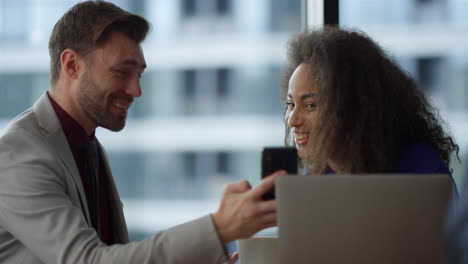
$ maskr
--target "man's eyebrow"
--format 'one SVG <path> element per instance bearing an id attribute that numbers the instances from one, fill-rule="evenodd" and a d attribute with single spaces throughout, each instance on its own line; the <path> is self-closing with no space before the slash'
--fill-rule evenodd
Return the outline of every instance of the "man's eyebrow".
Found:
<path id="1" fill-rule="evenodd" d="M 144 63 L 145 64 L 140 64 L 135 60 L 131 59 L 127 59 L 123 61 L 122 64 L 125 65 L 135 66 L 135 67 L 144 69 L 148 66 Z"/>
<path id="2" fill-rule="evenodd" d="M 314 93 L 308 93 L 306 94 L 305 94 L 301 96 L 300 97 L 300 101 L 303 101 L 311 97 L 315 97 L 318 95 Z M 290 94 L 288 94 L 288 98 L 292 98 L 292 95 Z"/>

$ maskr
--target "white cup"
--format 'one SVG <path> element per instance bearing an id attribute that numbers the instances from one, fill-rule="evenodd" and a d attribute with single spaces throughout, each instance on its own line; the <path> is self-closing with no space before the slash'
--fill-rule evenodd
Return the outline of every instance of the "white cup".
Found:
<path id="1" fill-rule="evenodd" d="M 239 256 L 240 264 L 279 264 L 278 247 L 278 237 L 255 237 L 247 239 L 237 240 L 237 249 Z"/>

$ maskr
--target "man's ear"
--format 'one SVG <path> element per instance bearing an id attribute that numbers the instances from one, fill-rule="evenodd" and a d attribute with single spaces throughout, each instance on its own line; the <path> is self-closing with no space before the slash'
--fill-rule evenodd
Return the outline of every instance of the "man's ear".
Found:
<path id="1" fill-rule="evenodd" d="M 77 52 L 71 49 L 65 49 L 62 53 L 60 58 L 61 62 L 61 74 L 63 74 L 69 78 L 72 79 L 77 79 L 79 75 L 79 71 L 83 68 L 83 63 L 82 59 L 78 54 Z"/>

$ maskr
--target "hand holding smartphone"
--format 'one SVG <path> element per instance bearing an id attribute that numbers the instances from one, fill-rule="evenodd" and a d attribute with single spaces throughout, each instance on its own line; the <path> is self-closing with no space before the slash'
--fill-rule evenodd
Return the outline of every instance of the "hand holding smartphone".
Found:
<path id="1" fill-rule="evenodd" d="M 298 161 L 297 158 L 297 152 L 296 148 L 292 147 L 265 147 L 262 153 L 262 168 L 261 173 L 262 179 L 271 174 L 279 170 L 286 170 L 288 174 L 297 174 L 297 165 Z M 263 199 L 268 200 L 275 199 L 274 188 L 264 194 Z"/>

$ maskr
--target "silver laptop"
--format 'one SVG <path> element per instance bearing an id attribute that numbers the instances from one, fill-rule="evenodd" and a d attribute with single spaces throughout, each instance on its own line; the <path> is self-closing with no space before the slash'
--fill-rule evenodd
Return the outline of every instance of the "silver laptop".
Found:
<path id="1" fill-rule="evenodd" d="M 443 223 L 448 205 L 452 184 L 450 178 L 446 175 L 366 175 L 283 176 L 276 180 L 276 197 L 278 204 L 279 249 L 280 263 L 293 263 L 298 264 L 307 263 L 334 264 L 339 263 L 380 264 L 419 263 L 429 264 L 434 263 L 440 264 L 443 257 Z"/>

